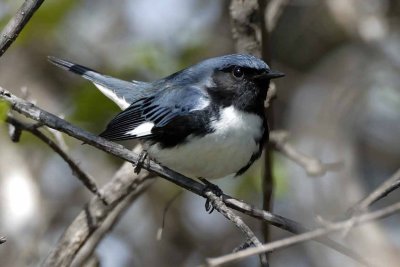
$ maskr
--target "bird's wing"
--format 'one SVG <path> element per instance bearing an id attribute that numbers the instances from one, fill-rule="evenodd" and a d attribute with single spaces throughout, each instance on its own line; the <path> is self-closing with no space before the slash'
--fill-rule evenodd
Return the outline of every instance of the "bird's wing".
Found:
<path id="1" fill-rule="evenodd" d="M 123 110 L 130 106 L 131 103 L 142 97 L 143 91 L 146 87 L 150 87 L 148 83 L 136 81 L 129 82 L 101 74 L 93 70 L 78 64 L 73 63 L 68 61 L 49 56 L 48 58 L 50 62 L 59 67 L 77 74 L 90 81 L 106 96 L 114 102 Z"/>
<path id="2" fill-rule="evenodd" d="M 108 125 L 106 129 L 100 136 L 110 140 L 124 140 L 138 138 L 148 138 L 154 135 L 154 129 L 159 129 L 165 127 L 176 118 L 187 115 L 197 110 L 201 110 L 209 105 L 209 100 L 207 95 L 200 89 L 196 87 L 190 87 L 182 89 L 166 89 L 161 91 L 155 95 L 143 98 L 135 102 L 125 110 L 118 114 Z"/>

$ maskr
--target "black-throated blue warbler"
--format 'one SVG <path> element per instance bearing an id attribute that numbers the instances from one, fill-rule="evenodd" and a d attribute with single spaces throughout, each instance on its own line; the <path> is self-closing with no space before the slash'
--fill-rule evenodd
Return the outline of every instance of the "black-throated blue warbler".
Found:
<path id="1" fill-rule="evenodd" d="M 152 82 L 126 81 L 104 75 L 83 66 L 52 57 L 48 59 L 56 65 L 77 74 L 90 81 L 104 94 L 118 105 L 123 111 L 110 121 L 106 129 L 100 136 L 110 140 L 124 140 L 137 138 L 143 141 L 144 148 L 152 159 L 180 173 L 192 178 L 214 179 L 232 175 L 239 175 L 245 172 L 261 154 L 263 145 L 268 140 L 268 124 L 264 114 L 264 105 L 270 80 L 284 76 L 281 72 L 272 71 L 264 61 L 251 55 L 233 54 L 208 59 L 161 79 Z"/>

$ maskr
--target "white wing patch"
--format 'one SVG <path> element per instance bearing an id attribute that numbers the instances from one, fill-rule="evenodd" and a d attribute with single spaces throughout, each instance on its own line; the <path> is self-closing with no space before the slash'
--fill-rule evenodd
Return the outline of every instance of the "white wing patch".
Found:
<path id="1" fill-rule="evenodd" d="M 197 104 L 196 107 L 195 107 L 189 111 L 192 111 L 190 112 L 204 109 L 210 104 L 210 101 L 207 99 L 201 98 Z"/>
<path id="2" fill-rule="evenodd" d="M 140 137 L 150 135 L 153 133 L 151 131 L 154 126 L 154 123 L 150 122 L 144 122 L 132 130 L 125 133 L 125 135 L 131 135 L 136 137 Z"/>
<path id="3" fill-rule="evenodd" d="M 112 90 L 108 88 L 103 86 L 96 83 L 93 83 L 101 92 L 115 103 L 123 110 L 124 110 L 130 106 L 130 104 L 126 101 L 124 97 L 120 97 L 116 94 Z"/>

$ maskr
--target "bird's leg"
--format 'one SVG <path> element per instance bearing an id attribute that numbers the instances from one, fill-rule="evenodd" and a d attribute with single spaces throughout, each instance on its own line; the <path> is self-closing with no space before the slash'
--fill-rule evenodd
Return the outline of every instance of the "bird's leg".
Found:
<path id="1" fill-rule="evenodd" d="M 207 179 L 203 178 L 197 178 L 205 185 L 204 192 L 209 191 L 213 192 L 215 195 L 219 197 L 222 196 L 223 192 L 218 186 L 208 181 Z M 206 212 L 207 211 L 210 215 L 214 210 L 214 206 L 210 203 L 210 199 L 207 198 L 205 205 Z"/>
<path id="2" fill-rule="evenodd" d="M 134 172 L 137 174 L 139 174 L 143 166 L 143 164 L 147 158 L 149 160 L 147 151 L 146 150 L 142 150 L 140 154 L 139 153 L 139 158 L 137 163 L 134 169 Z"/>

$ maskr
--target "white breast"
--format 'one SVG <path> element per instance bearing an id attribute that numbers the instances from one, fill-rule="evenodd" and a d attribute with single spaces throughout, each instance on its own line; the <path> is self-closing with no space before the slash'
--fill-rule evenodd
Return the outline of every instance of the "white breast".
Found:
<path id="1" fill-rule="evenodd" d="M 263 123 L 261 118 L 256 115 L 238 110 L 231 106 L 221 110 L 219 121 L 215 117 L 212 123 L 212 127 L 215 131 L 202 137 L 189 136 L 187 142 L 181 145 L 168 149 L 162 149 L 157 145 L 150 146 L 147 150 L 151 158 L 174 170 L 192 178 L 203 178 L 210 179 L 221 178 L 229 175 L 234 174 L 248 163 L 252 155 L 258 151 L 258 145 L 255 140 L 260 140 L 263 133 Z"/>

